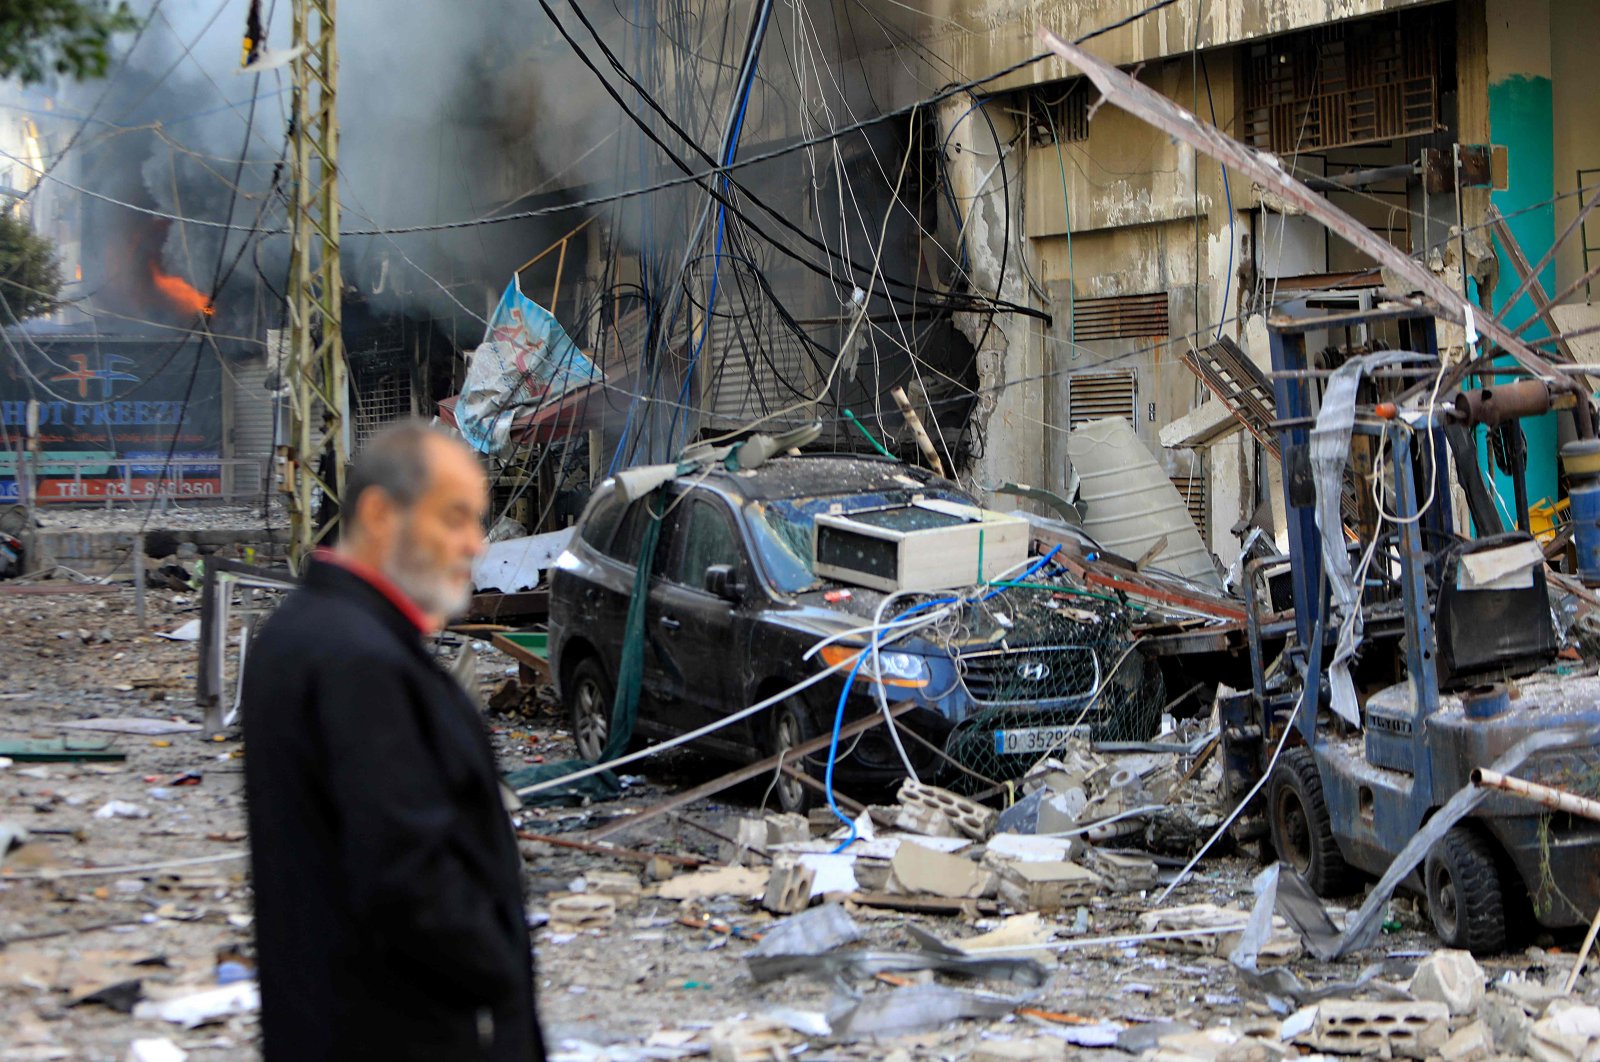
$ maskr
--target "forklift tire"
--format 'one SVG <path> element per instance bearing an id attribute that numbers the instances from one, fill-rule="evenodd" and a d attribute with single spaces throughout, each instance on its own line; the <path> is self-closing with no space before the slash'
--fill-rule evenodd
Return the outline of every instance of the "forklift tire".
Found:
<path id="1" fill-rule="evenodd" d="M 1497 852 L 1492 842 L 1466 827 L 1456 826 L 1447 833 L 1426 857 L 1425 883 L 1429 914 L 1437 935 L 1447 947 L 1468 950 L 1477 955 L 1493 954 L 1504 950 L 1508 941 L 1507 914 Z"/>
<path id="2" fill-rule="evenodd" d="M 1272 843 L 1280 859 L 1302 875 L 1317 895 L 1324 897 L 1334 897 L 1349 894 L 1358 884 L 1360 874 L 1345 861 L 1334 836 L 1320 777 L 1312 752 L 1303 746 L 1285 750 L 1273 771 L 1268 784 L 1268 814 Z"/>
<path id="3" fill-rule="evenodd" d="M 585 656 L 573 669 L 571 676 L 563 685 L 569 722 L 578 757 L 591 763 L 598 762 L 608 742 L 614 699 L 614 686 L 595 656 Z"/>
<path id="4" fill-rule="evenodd" d="M 810 739 L 812 735 L 808 714 L 804 703 L 792 697 L 777 705 L 773 712 L 769 737 L 769 755 L 775 756 Z M 771 798 L 782 812 L 804 815 L 820 801 L 814 789 L 779 770 L 772 784 Z M 806 771 L 805 757 L 789 757 L 784 762 Z"/>

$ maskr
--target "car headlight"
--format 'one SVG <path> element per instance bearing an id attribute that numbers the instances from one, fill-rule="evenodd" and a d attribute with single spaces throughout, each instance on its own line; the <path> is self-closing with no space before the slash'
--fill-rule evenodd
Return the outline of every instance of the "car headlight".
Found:
<path id="1" fill-rule="evenodd" d="M 880 682 L 887 686 L 921 688 L 929 683 L 929 674 L 925 659 L 917 654 L 879 650 L 878 657 L 881 680 L 872 673 L 872 661 L 870 653 L 857 673 L 857 682 Z M 864 650 L 852 646 L 830 645 L 820 651 L 821 658 L 827 666 L 849 668 L 854 666 L 856 659 Z"/>

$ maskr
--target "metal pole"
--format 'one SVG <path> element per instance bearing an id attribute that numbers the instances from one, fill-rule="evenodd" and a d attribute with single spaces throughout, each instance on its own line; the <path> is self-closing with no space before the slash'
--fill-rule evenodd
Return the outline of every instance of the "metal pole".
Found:
<path id="1" fill-rule="evenodd" d="M 146 597 L 145 540 L 142 532 L 135 535 L 133 551 L 133 575 L 135 587 L 135 602 L 137 623 L 142 630 L 147 627 Z"/>
<path id="2" fill-rule="evenodd" d="M 1482 768 L 1472 770 L 1470 778 L 1474 786 L 1497 789 L 1517 795 L 1550 808 L 1578 816 L 1600 821 L 1600 801 L 1580 796 L 1559 788 L 1547 786 Z"/>
<path id="3" fill-rule="evenodd" d="M 294 65 L 294 132 L 291 155 L 295 184 L 289 296 L 290 342 L 289 390 L 291 426 L 285 473 L 290 479 L 290 562 L 297 572 L 306 554 L 331 531 L 338 512 L 326 523 L 317 522 L 318 495 L 337 503 L 342 496 L 349 420 L 346 365 L 342 336 L 342 279 L 339 244 L 337 70 L 335 23 L 337 0 L 294 0 L 292 14 L 294 44 L 301 51 Z"/>

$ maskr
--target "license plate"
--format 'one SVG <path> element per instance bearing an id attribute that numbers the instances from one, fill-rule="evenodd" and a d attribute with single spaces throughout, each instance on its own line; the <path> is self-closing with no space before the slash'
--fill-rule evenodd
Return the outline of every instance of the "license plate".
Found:
<path id="1" fill-rule="evenodd" d="M 1073 736 L 1087 736 L 1090 729 L 1087 725 L 1076 726 L 1061 725 L 1057 726 L 999 730 L 994 732 L 995 752 L 1000 755 L 1042 755 L 1058 748 Z"/>

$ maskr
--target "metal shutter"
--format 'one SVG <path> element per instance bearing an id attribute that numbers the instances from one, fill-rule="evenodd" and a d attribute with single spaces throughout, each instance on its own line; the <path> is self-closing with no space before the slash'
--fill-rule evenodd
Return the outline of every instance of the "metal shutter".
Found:
<path id="1" fill-rule="evenodd" d="M 1104 373 L 1079 373 L 1068 377 L 1068 393 L 1069 431 L 1086 423 L 1106 418 L 1121 417 L 1137 427 L 1138 423 L 1135 411 L 1137 381 L 1135 372 L 1130 370 Z"/>
<path id="2" fill-rule="evenodd" d="M 1164 292 L 1075 300 L 1073 314 L 1073 339 L 1077 342 L 1167 336 L 1169 332 L 1168 295 Z"/>

